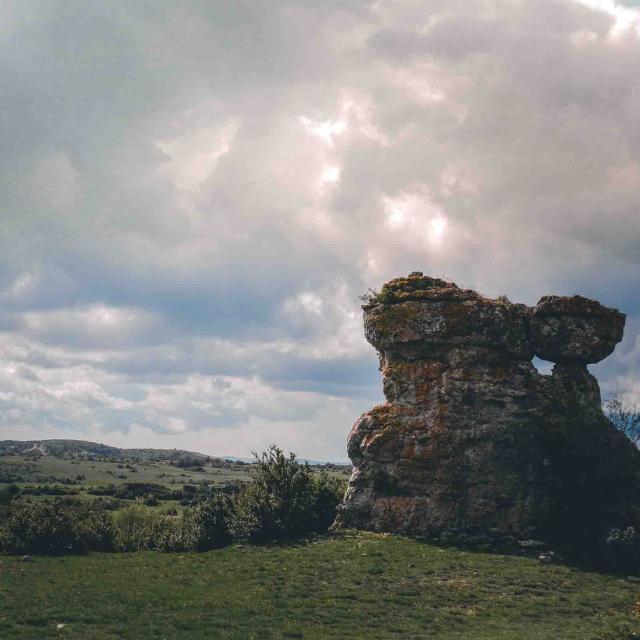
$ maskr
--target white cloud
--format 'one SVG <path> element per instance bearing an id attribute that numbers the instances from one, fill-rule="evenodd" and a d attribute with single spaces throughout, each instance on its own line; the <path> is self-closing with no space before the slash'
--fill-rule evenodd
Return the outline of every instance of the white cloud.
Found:
<path id="1" fill-rule="evenodd" d="M 306 130 L 313 135 L 318 137 L 328 144 L 333 144 L 334 140 L 333 141 L 334 136 L 338 136 L 344 132 L 347 128 L 347 122 L 343 120 L 329 120 L 322 122 L 316 122 L 304 116 L 300 116 L 300 121 Z"/>
<path id="2" fill-rule="evenodd" d="M 157 334 L 161 328 L 161 319 L 152 313 L 144 309 L 128 307 L 118 307 L 102 304 L 96 304 L 87 307 L 67 308 L 52 310 L 27 312 L 22 317 L 20 323 L 23 334 L 41 342 L 57 344 L 73 344 L 85 348 L 93 346 L 101 348 L 120 347 L 134 343 L 144 343 L 159 337 Z"/>
<path id="3" fill-rule="evenodd" d="M 169 139 L 155 141 L 155 145 L 167 156 L 167 164 L 164 168 L 169 174 L 177 189 L 189 191 L 197 188 L 209 177 L 214 170 L 220 158 L 229 151 L 230 145 L 239 125 L 232 117 L 221 126 L 217 122 L 211 126 L 198 126 L 189 128 L 184 132 Z"/>
<path id="4" fill-rule="evenodd" d="M 611 24 L 607 36 L 612 41 L 620 40 L 629 35 L 636 37 L 640 36 L 640 13 L 638 10 L 625 7 L 614 0 L 574 0 L 578 3 L 586 6 L 595 10 L 604 12 L 612 18 Z"/>

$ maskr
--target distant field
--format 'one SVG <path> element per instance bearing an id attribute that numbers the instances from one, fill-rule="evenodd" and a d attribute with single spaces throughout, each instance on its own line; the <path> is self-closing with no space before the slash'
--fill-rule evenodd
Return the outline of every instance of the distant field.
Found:
<path id="1" fill-rule="evenodd" d="M 78 486 L 89 487 L 111 483 L 134 482 L 156 483 L 168 486 L 175 484 L 199 483 L 204 481 L 213 485 L 225 485 L 235 481 L 244 482 L 248 480 L 248 465 L 230 463 L 225 467 L 202 466 L 202 471 L 176 467 L 166 462 L 126 462 L 78 459 L 47 456 L 34 460 L 24 456 L 0 456 L 0 479 L 6 479 L 10 476 L 20 476 L 18 484 L 35 483 L 58 483 L 68 479 L 78 482 Z M 81 480 L 76 480 L 78 476 L 82 476 Z"/>
<path id="2" fill-rule="evenodd" d="M 622 622 L 638 626 L 631 610 L 640 598 L 640 585 L 627 579 L 553 565 L 545 565 L 536 560 L 450 550 L 404 538 L 363 533 L 346 535 L 338 539 L 325 538 L 298 546 L 268 548 L 240 546 L 199 554 L 166 554 L 151 552 L 132 554 L 91 554 L 84 557 L 36 558 L 24 564 L 12 557 L 0 557 L 0 637 L 4 640 L 55 638 L 106 640 L 121 638 L 267 639 L 302 638 L 317 640 L 336 639 L 530 640 L 537 639 L 588 640 Z"/>
<path id="3" fill-rule="evenodd" d="M 180 508 L 179 503 L 188 504 L 199 495 L 212 489 L 231 491 L 250 480 L 250 464 L 206 457 L 198 453 L 193 466 L 179 466 L 184 460 L 166 460 L 172 450 L 138 450 L 144 452 L 145 459 L 115 459 L 66 451 L 50 454 L 19 452 L 6 453 L 0 447 L 0 489 L 8 484 L 15 484 L 21 491 L 15 499 L 16 504 L 26 501 L 46 500 L 65 495 L 67 500 L 86 502 L 108 497 L 113 507 L 117 508 L 138 497 L 154 508 L 163 510 Z M 325 467 L 330 474 L 345 480 L 349 477 L 351 467 L 330 465 Z M 121 488 L 133 487 L 126 496 L 121 495 Z M 148 500 L 152 493 L 155 497 L 152 503 Z M 159 459 L 152 459 L 155 454 Z"/>

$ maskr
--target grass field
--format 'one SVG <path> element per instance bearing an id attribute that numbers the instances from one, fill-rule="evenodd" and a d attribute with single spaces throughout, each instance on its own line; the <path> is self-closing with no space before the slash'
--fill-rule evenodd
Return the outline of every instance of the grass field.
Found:
<path id="1" fill-rule="evenodd" d="M 217 462 L 213 465 L 205 464 L 198 469 L 177 467 L 165 461 L 109 461 L 101 459 L 86 459 L 54 456 L 46 455 L 33 460 L 27 456 L 14 456 L 0 455 L 0 485 L 8 483 L 9 478 L 20 488 L 35 484 L 58 484 L 69 478 L 74 481 L 73 486 L 80 490 L 87 490 L 108 484 L 137 483 L 153 483 L 169 487 L 187 484 L 206 484 L 212 487 L 219 487 L 248 482 L 251 465 L 234 462 Z M 351 472 L 351 467 L 342 465 L 329 470 L 330 475 L 347 480 Z"/>
<path id="2" fill-rule="evenodd" d="M 12 557 L 0 557 L 0 639 L 60 638 L 102 640 L 156 638 L 258 639 L 301 638 L 320 640 L 362 638 L 476 640 L 589 639 L 621 623 L 636 624 L 632 609 L 640 597 L 640 585 L 621 577 L 599 574 L 559 565 L 547 565 L 533 559 L 451 550 L 405 538 L 358 533 L 286 547 L 237 546 L 200 554 L 165 554 L 152 552 L 55 558 L 38 557 L 24 563 Z"/>
<path id="3" fill-rule="evenodd" d="M 17 485 L 36 483 L 56 483 L 68 478 L 82 477 L 77 487 L 89 488 L 110 483 L 137 482 L 155 483 L 169 486 L 173 484 L 187 484 L 205 482 L 213 486 L 229 484 L 235 482 L 247 482 L 249 466 L 230 463 L 226 468 L 204 466 L 202 471 L 178 468 L 166 462 L 139 462 L 124 464 L 118 461 L 86 460 L 46 456 L 33 460 L 19 456 L 0 456 L 0 473 L 18 475 L 24 480 Z"/>

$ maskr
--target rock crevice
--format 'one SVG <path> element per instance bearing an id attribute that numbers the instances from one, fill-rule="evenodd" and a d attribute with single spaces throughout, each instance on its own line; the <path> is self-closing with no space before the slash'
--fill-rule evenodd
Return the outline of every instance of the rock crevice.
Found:
<path id="1" fill-rule="evenodd" d="M 602 414 L 598 384 L 586 366 L 607 357 L 622 338 L 625 315 L 582 297 L 545 296 L 534 309 L 502 298 L 490 299 L 446 281 L 414 273 L 388 282 L 363 308 L 366 339 L 378 350 L 386 402 L 358 418 L 348 438 L 348 453 L 355 468 L 343 503 L 339 508 L 336 525 L 383 531 L 429 535 L 444 531 L 495 531 L 512 535 L 557 539 L 574 535 L 600 535 L 606 528 L 637 525 L 640 496 L 640 453 Z M 551 376 L 540 375 L 531 362 L 534 355 L 556 363 Z"/>

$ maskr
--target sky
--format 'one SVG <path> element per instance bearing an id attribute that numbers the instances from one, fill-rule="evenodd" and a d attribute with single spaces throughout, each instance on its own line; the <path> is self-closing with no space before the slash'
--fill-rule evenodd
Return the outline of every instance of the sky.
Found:
<path id="1" fill-rule="evenodd" d="M 376 355 L 363 336 L 359 294 L 415 269 L 493 295 L 532 305 L 545 294 L 586 295 L 628 313 L 625 338 L 608 360 L 592 367 L 606 397 L 616 393 L 630 402 L 640 399 L 640 2 L 604 0 L 111 0 L 3 0 L 0 9 L 0 439 L 80 438 L 132 447 L 184 448 L 217 455 L 247 456 L 274 442 L 309 459 L 345 460 L 347 433 L 358 415 L 383 399 Z"/>

